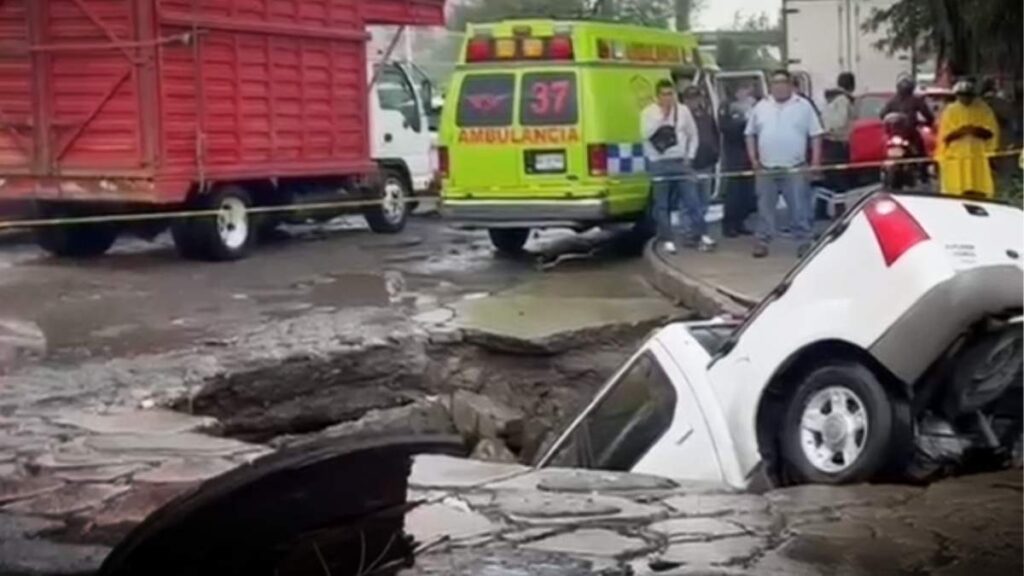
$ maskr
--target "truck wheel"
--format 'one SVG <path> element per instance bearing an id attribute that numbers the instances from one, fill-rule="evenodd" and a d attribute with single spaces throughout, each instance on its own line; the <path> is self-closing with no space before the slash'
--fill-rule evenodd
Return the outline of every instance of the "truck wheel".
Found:
<path id="1" fill-rule="evenodd" d="M 172 235 L 179 253 L 185 258 L 211 261 L 229 261 L 244 258 L 252 247 L 255 235 L 254 223 L 247 209 L 252 205 L 251 197 L 243 188 L 236 186 L 225 186 L 205 195 L 198 196 L 189 207 L 198 210 L 217 210 L 216 216 L 177 219 L 172 226 Z"/>
<path id="2" fill-rule="evenodd" d="M 852 362 L 845 362 L 816 368 L 805 375 L 788 403 L 781 433 L 781 449 L 791 478 L 799 483 L 844 484 L 863 482 L 871 479 L 887 465 L 891 451 L 890 438 L 902 437 L 894 427 L 894 406 L 887 393 L 873 373 L 863 366 Z"/>
<path id="3" fill-rule="evenodd" d="M 77 224 L 73 225 L 47 226 L 38 229 L 36 238 L 39 246 L 54 256 L 70 258 L 86 258 L 99 256 L 107 252 L 116 240 L 119 232 L 118 227 L 108 224 Z M 57 214 L 50 214 L 51 218 Z"/>
<path id="4" fill-rule="evenodd" d="M 499 253 L 510 254 L 517 254 L 521 253 L 530 235 L 530 228 L 499 228 L 497 229 L 489 229 L 488 232 L 492 243 Z"/>
<path id="5" fill-rule="evenodd" d="M 370 227 L 374 232 L 390 234 L 397 233 L 404 229 L 409 211 L 408 200 L 411 196 L 409 184 L 403 175 L 393 170 L 384 170 L 381 185 L 380 204 L 375 204 L 364 211 L 364 215 Z"/>

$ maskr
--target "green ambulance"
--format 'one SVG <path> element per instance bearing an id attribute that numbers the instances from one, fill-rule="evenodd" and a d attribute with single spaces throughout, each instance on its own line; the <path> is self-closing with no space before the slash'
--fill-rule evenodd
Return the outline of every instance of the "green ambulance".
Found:
<path id="1" fill-rule="evenodd" d="M 715 101 L 714 66 L 700 54 L 695 35 L 619 24 L 583 21 L 515 20 L 469 27 L 458 66 L 450 84 L 439 133 L 438 164 L 442 185 L 442 214 L 460 227 L 487 229 L 495 247 L 504 252 L 520 251 L 534 228 L 566 227 L 578 230 L 615 222 L 635 222 L 639 228 L 649 228 L 646 217 L 650 186 L 638 122 L 642 109 L 653 101 L 656 84 L 663 79 L 673 80 L 680 89 L 687 83 L 700 83 Z"/>

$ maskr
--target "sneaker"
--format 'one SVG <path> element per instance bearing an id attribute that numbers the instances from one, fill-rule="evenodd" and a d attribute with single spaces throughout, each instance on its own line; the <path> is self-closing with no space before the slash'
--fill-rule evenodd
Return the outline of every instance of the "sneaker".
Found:
<path id="1" fill-rule="evenodd" d="M 677 254 L 677 248 L 674 242 L 670 241 L 665 241 L 662 246 L 665 251 L 670 254 Z"/>
<path id="2" fill-rule="evenodd" d="M 802 243 L 797 249 L 797 257 L 802 259 L 809 252 L 811 248 L 811 243 Z"/>
<path id="3" fill-rule="evenodd" d="M 769 255 L 769 249 L 767 244 L 759 243 L 754 247 L 752 254 L 753 258 L 763 258 Z"/>
<path id="4" fill-rule="evenodd" d="M 707 235 L 703 235 L 700 239 L 700 244 L 702 247 L 706 247 L 710 249 L 714 249 L 717 245 L 717 243 L 714 239 Z"/>

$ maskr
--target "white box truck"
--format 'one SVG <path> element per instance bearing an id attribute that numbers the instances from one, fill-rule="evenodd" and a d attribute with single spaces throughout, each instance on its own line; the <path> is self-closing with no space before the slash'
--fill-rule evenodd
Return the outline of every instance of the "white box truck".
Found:
<path id="1" fill-rule="evenodd" d="M 823 103 L 825 90 L 835 85 L 837 75 L 843 71 L 854 72 L 857 83 L 857 93 L 894 92 L 898 77 L 913 74 L 913 59 L 910 51 L 891 54 L 874 46 L 885 34 L 884 28 L 871 33 L 864 30 L 864 25 L 875 9 L 884 9 L 896 3 L 896 0 L 783 0 L 783 25 L 785 33 L 785 55 L 789 69 L 805 71 L 810 75 L 814 99 Z"/>

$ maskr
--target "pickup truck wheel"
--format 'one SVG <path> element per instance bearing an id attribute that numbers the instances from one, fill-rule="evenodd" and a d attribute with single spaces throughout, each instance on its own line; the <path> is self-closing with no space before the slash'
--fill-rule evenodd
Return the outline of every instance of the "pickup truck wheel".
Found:
<path id="1" fill-rule="evenodd" d="M 256 234 L 253 220 L 248 211 L 253 202 L 245 190 L 237 186 L 226 186 L 197 198 L 190 207 L 199 210 L 216 210 L 216 216 L 177 219 L 172 226 L 172 235 L 179 253 L 185 258 L 212 261 L 229 261 L 244 258 L 251 248 Z"/>
<path id="2" fill-rule="evenodd" d="M 488 230 L 489 235 L 492 243 L 499 253 L 510 254 L 517 254 L 521 253 L 530 235 L 530 228 L 498 228 Z"/>
<path id="3" fill-rule="evenodd" d="M 409 205 L 408 200 L 411 196 L 410 187 L 405 177 L 396 171 L 384 170 L 381 186 L 380 204 L 369 207 L 364 213 L 367 222 L 373 232 L 390 234 L 397 233 L 404 229 L 409 211 Z"/>
<path id="4" fill-rule="evenodd" d="M 87 258 L 99 256 L 107 252 L 116 240 L 119 232 L 118 227 L 108 224 L 72 224 L 70 225 L 48 226 L 39 228 L 36 235 L 37 242 L 39 246 L 54 256 L 70 258 Z M 58 217 L 58 214 L 48 214 L 47 217 Z"/>
<path id="5" fill-rule="evenodd" d="M 781 440 L 782 452 L 790 477 L 800 483 L 845 484 L 869 481 L 887 465 L 891 451 L 890 439 L 894 434 L 894 406 L 887 393 L 873 373 L 863 366 L 850 362 L 819 367 L 806 374 L 791 398 L 786 410 Z"/>

